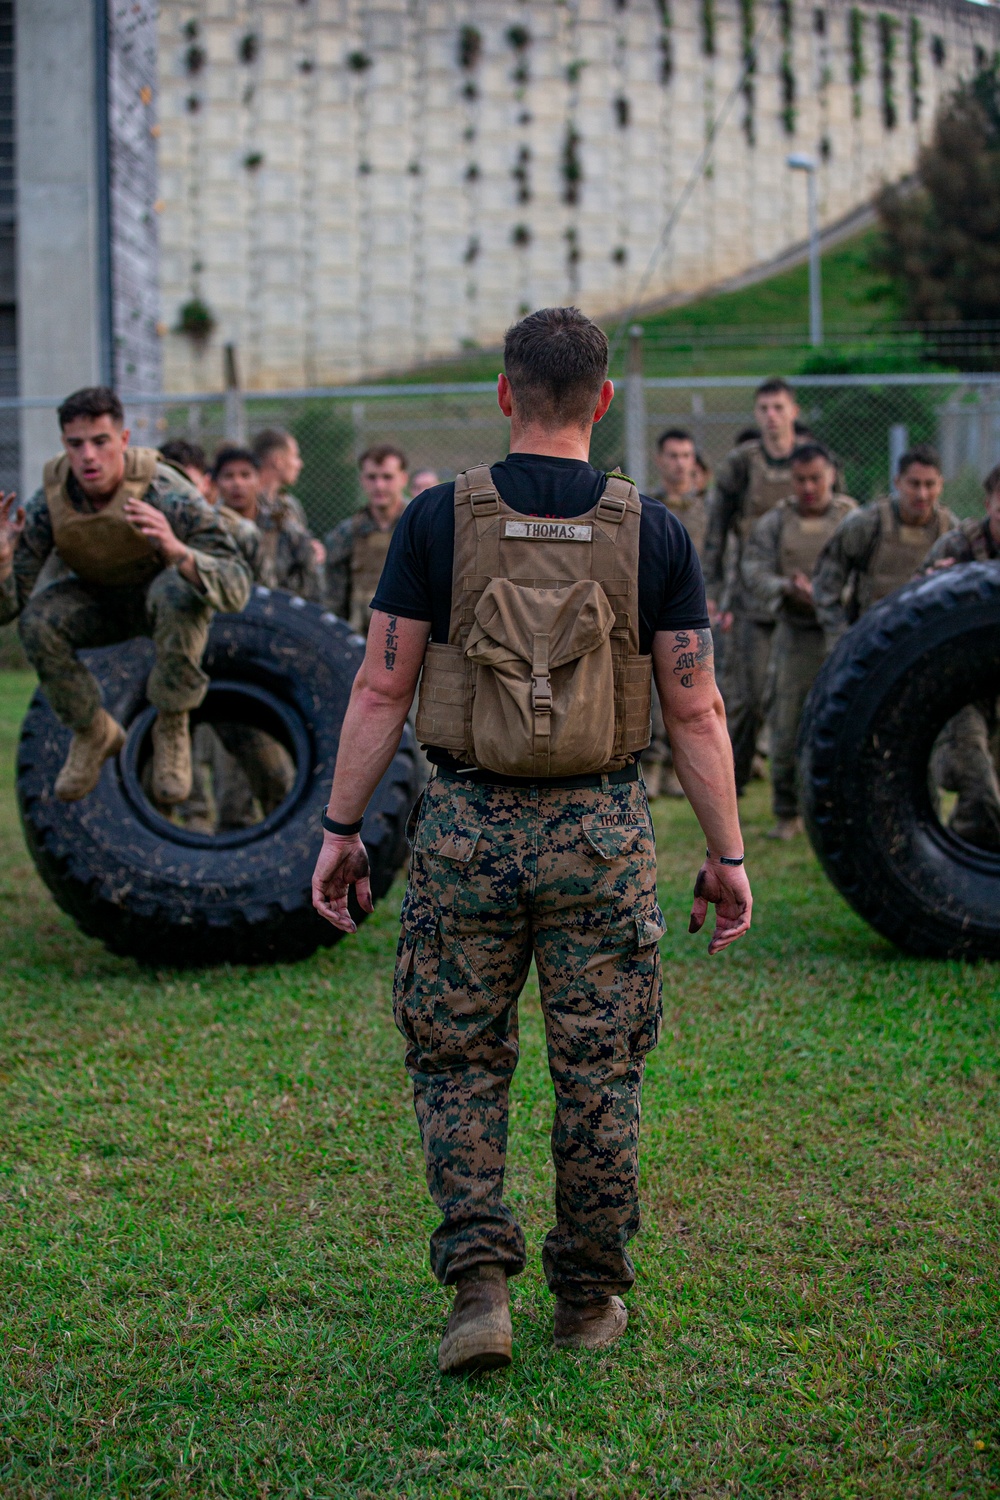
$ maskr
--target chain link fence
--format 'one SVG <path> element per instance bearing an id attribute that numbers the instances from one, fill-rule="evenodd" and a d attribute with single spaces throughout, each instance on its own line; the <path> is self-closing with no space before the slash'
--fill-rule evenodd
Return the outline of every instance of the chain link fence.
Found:
<path id="1" fill-rule="evenodd" d="M 247 441 L 267 427 L 284 427 L 298 439 L 304 463 L 296 490 L 315 534 L 320 537 L 363 503 L 356 460 L 369 445 L 391 441 L 406 453 L 411 473 L 428 468 L 444 481 L 475 462 L 494 461 L 507 451 L 508 426 L 498 408 L 493 383 L 394 385 L 279 392 L 134 398 L 127 403 L 134 443 L 152 446 L 175 436 L 200 442 L 209 458 L 224 441 Z M 982 478 L 1000 458 L 1000 375 L 805 376 L 794 379 L 804 426 L 831 447 L 839 463 L 843 489 L 863 503 L 889 490 L 894 457 L 910 444 L 929 441 L 940 449 L 946 481 L 945 500 L 961 516 L 978 514 L 982 507 Z M 755 377 L 646 378 L 635 372 L 620 381 L 619 396 L 593 434 L 592 461 L 605 470 L 621 465 L 646 490 L 656 487 L 655 440 L 666 427 L 688 429 L 710 469 L 716 470 L 739 435 L 753 426 L 754 389 L 760 381 Z M 55 402 L 7 400 L 0 400 L 0 487 L 16 488 L 19 410 L 51 407 L 51 450 L 58 451 Z M 0 666 L 23 664 L 12 627 L 0 632 Z M 40 482 L 40 475 L 28 477 L 28 493 Z"/>
<path id="2" fill-rule="evenodd" d="M 490 382 L 428 385 L 388 385 L 262 393 L 232 391 L 224 395 L 188 395 L 130 399 L 128 413 L 135 443 L 153 445 L 175 436 L 198 441 L 210 457 L 224 441 L 248 441 L 265 428 L 284 427 L 297 438 L 305 464 L 296 489 L 315 533 L 320 537 L 362 503 L 356 460 L 372 444 L 391 441 L 406 453 L 411 473 L 428 468 L 444 480 L 476 462 L 494 461 L 506 452 L 508 431 Z M 975 514 L 981 506 L 981 479 L 1000 457 L 1000 376 L 996 375 L 801 376 L 795 379 L 803 425 L 832 448 L 840 465 L 844 489 L 863 503 L 888 490 L 893 457 L 909 444 L 929 441 L 941 450 L 948 503 L 960 514 Z M 755 377 L 647 378 L 631 373 L 619 385 L 619 397 L 593 435 L 592 460 L 600 468 L 622 467 L 646 490 L 656 486 L 656 437 L 669 425 L 688 429 L 711 470 L 717 468 L 740 434 L 752 428 Z M 0 427 L 16 424 L 18 402 L 0 400 Z M 52 452 L 58 450 L 58 431 L 52 411 Z"/>

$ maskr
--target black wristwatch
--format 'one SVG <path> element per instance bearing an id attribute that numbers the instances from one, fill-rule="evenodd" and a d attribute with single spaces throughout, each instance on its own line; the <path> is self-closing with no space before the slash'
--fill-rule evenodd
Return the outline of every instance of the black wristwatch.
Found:
<path id="1" fill-rule="evenodd" d="M 363 819 L 359 819 L 355 822 L 350 824 L 341 823 L 327 817 L 328 803 L 323 809 L 321 820 L 323 829 L 336 835 L 345 837 L 352 836 L 360 832 L 363 824 Z"/>
<path id="2" fill-rule="evenodd" d="M 717 857 L 718 863 L 728 866 L 733 866 L 738 867 L 744 865 L 745 855 L 737 857 L 720 856 Z M 706 857 L 712 859 L 713 857 L 710 850 L 706 848 Z"/>

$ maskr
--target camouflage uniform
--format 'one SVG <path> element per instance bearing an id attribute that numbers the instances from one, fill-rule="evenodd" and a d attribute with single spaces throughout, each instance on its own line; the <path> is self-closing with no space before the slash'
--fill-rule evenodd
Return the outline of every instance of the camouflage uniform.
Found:
<path id="1" fill-rule="evenodd" d="M 987 699 L 966 706 L 947 723 L 936 741 L 932 757 L 932 775 L 939 787 L 959 794 L 948 823 L 950 829 L 970 844 L 1000 852 L 1000 781 L 997 774 L 1000 746 L 1000 716 L 997 699 Z M 924 562 L 925 571 L 940 559 L 950 558 L 957 564 L 1000 559 L 1000 551 L 994 543 L 988 519 L 965 519 L 935 542 Z"/>
<path id="2" fill-rule="evenodd" d="M 444 1218 L 431 1239 L 432 1267 L 441 1282 L 451 1283 L 478 1263 L 501 1263 L 512 1276 L 525 1267 L 525 1236 L 503 1200 L 509 1086 L 518 1058 L 517 1000 L 535 958 L 557 1107 L 551 1141 L 556 1170 L 556 1225 L 545 1241 L 543 1263 L 551 1291 L 577 1303 L 628 1290 L 636 1276 L 626 1245 L 639 1227 L 637 1159 L 640 1091 L 645 1057 L 658 1040 L 661 1016 L 659 939 L 665 928 L 657 903 L 653 833 L 643 787 L 637 781 L 592 789 L 500 786 L 438 775 L 424 793 L 415 832 L 394 983 L 394 1017 L 407 1042 L 406 1065 L 412 1078 L 430 1193 Z"/>
<path id="3" fill-rule="evenodd" d="M 283 590 L 318 603 L 323 597 L 323 579 L 313 551 L 312 538 L 308 530 L 299 523 L 289 502 L 294 497 L 280 496 L 274 503 L 261 503 L 256 519 L 261 541 L 259 563 L 254 577 L 268 588 Z"/>
<path id="4" fill-rule="evenodd" d="M 157 655 L 146 690 L 150 702 L 163 711 L 187 711 L 200 705 L 209 683 L 200 665 L 214 611 L 240 611 L 249 597 L 250 573 L 230 534 L 197 491 L 170 466 L 159 464 L 144 498 L 166 516 L 176 537 L 191 548 L 204 593 L 187 582 L 174 567 L 161 568 L 151 582 L 130 587 L 87 583 L 71 573 L 31 593 L 54 549 L 53 527 L 43 488 L 25 505 L 26 523 L 16 549 L 12 574 L 0 587 L 0 624 L 20 615 L 19 628 L 23 645 L 57 717 L 74 732 L 88 727 L 101 703 L 96 679 L 76 657 L 77 650 L 114 644 L 138 636 L 152 636 Z M 71 506 L 86 515 L 96 511 L 71 475 L 66 488 Z"/>
<path id="5" fill-rule="evenodd" d="M 360 634 L 367 634 L 370 618 L 369 601 L 375 592 L 378 581 L 378 552 L 383 560 L 395 526 L 386 531 L 379 527 L 370 509 L 366 506 L 334 527 L 326 538 L 325 599 L 327 608 L 350 623 Z M 370 546 L 374 555 L 358 573 L 357 561 L 358 555 Z"/>
<path id="6" fill-rule="evenodd" d="M 945 507 L 938 506 L 925 526 L 910 526 L 902 521 L 897 500 L 881 500 L 859 509 L 845 518 L 820 554 L 812 580 L 816 613 L 830 645 L 841 637 L 853 622 L 874 604 L 908 582 L 921 565 L 928 549 L 947 531 L 959 523 Z"/>
<path id="7" fill-rule="evenodd" d="M 775 614 L 748 593 L 741 572 L 743 548 L 752 525 L 791 491 L 791 455 L 776 460 L 770 456 L 759 438 L 737 445 L 719 469 L 709 505 L 703 563 L 708 594 L 733 614 L 719 685 L 725 702 L 738 790 L 742 791 L 749 779 L 757 743 L 767 711 L 770 657 L 775 626 Z"/>
<path id="8" fill-rule="evenodd" d="M 772 653 L 773 695 L 771 714 L 771 772 L 774 815 L 780 820 L 795 818 L 799 812 L 796 779 L 796 746 L 798 727 L 805 701 L 825 656 L 825 639 L 813 608 L 788 596 L 786 582 L 798 571 L 810 576 L 819 553 L 844 516 L 857 508 L 854 500 L 835 494 L 824 514 L 802 517 L 792 496 L 764 515 L 752 528 L 743 553 L 742 579 L 750 595 L 777 617 Z"/>
<path id="9" fill-rule="evenodd" d="M 251 725 L 223 721 L 213 725 L 198 725 L 195 737 L 195 752 L 202 765 L 203 795 L 190 810 L 194 816 L 207 816 L 207 773 L 211 774 L 216 806 L 216 829 L 223 831 L 251 826 L 274 810 L 288 793 L 294 780 L 294 765 L 286 749 L 265 732 Z M 269 588 L 283 590 L 317 602 L 322 594 L 321 574 L 313 552 L 311 535 L 297 522 L 290 496 L 279 496 L 275 502 L 260 504 L 255 525 L 227 511 L 226 515 L 239 524 L 237 542 L 253 569 L 254 579 Z"/>

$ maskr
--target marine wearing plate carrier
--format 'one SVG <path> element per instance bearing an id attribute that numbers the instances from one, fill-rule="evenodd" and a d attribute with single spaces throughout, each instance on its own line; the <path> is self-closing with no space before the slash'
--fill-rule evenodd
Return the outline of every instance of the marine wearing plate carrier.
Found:
<path id="1" fill-rule="evenodd" d="M 750 595 L 776 619 L 772 650 L 773 698 L 771 713 L 771 770 L 774 814 L 777 821 L 772 836 L 785 839 L 800 831 L 795 752 L 798 727 L 804 703 L 825 655 L 825 639 L 808 594 L 808 583 L 821 550 L 844 518 L 858 507 L 852 498 L 831 493 L 835 470 L 827 452 L 817 443 L 803 443 L 792 456 L 793 483 L 805 490 L 804 500 L 789 495 L 758 521 L 749 534 L 743 558 L 743 581 Z"/>
<path id="2" fill-rule="evenodd" d="M 747 930 L 749 909 L 725 721 L 711 671 L 711 641 L 700 573 L 684 531 L 662 506 L 641 497 L 623 475 L 600 476 L 587 462 L 591 427 L 611 402 L 606 337 L 575 309 L 546 309 L 508 331 L 498 400 L 511 422 L 512 451 L 501 465 L 475 468 L 417 498 L 399 523 L 374 600 L 367 650 L 344 722 L 323 847 L 313 880 L 316 910 L 344 931 L 354 930 L 346 895 L 353 884 L 363 907 L 369 902 L 365 849 L 357 834 L 366 802 L 395 750 L 420 675 L 417 734 L 437 768 L 412 821 L 412 852 L 393 991 L 394 1017 L 404 1038 L 431 1195 L 443 1218 L 431 1237 L 432 1269 L 457 1294 L 438 1356 L 441 1370 L 458 1373 L 509 1363 L 513 1344 L 506 1280 L 525 1265 L 525 1238 L 503 1196 L 510 1081 L 517 1062 L 517 1002 L 533 959 L 537 967 L 556 1105 L 551 1144 L 556 1170 L 556 1222 L 542 1250 L 559 1346 L 601 1348 L 624 1333 L 628 1315 L 621 1298 L 635 1278 L 626 1245 L 637 1229 L 639 1099 L 644 1063 L 660 1028 L 659 914 L 652 826 L 635 758 L 648 741 L 652 651 L 682 777 L 710 843 L 733 843 L 731 874 L 714 854 L 699 876 L 692 931 L 700 926 L 708 899 L 720 901 L 713 952 Z"/>
<path id="3" fill-rule="evenodd" d="M 745 543 L 754 524 L 791 492 L 791 454 L 797 442 L 794 422 L 799 410 L 790 387 L 782 379 L 764 381 L 755 394 L 755 416 L 764 436 L 738 444 L 717 473 L 710 504 L 703 558 L 707 592 L 733 620 L 725 651 L 722 686 L 733 749 L 737 788 L 742 792 L 748 781 L 765 715 L 772 641 L 776 623 L 774 613 L 747 591 L 741 571 Z"/>
<path id="4" fill-rule="evenodd" d="M 572 521 L 528 520 L 502 503 L 486 465 L 459 476 L 455 485 L 455 559 L 449 644 L 427 646 L 416 724 L 419 742 L 449 749 L 462 762 L 508 775 L 536 778 L 618 770 L 649 743 L 651 660 L 638 654 L 638 550 L 640 505 L 635 487 L 622 476 L 611 475 L 595 511 Z"/>
<path id="5" fill-rule="evenodd" d="M 188 712 L 200 705 L 209 684 L 201 663 L 213 612 L 241 610 L 249 594 L 250 575 L 230 535 L 197 491 L 153 450 L 127 447 L 121 405 L 114 393 L 97 387 L 74 393 L 59 410 L 65 442 L 88 454 L 98 488 L 93 499 L 73 472 L 67 454 L 45 465 L 43 488 L 29 500 L 10 575 L 0 583 L 0 623 L 20 615 L 21 639 L 57 718 L 74 732 L 67 760 L 54 788 L 62 800 L 77 800 L 94 789 L 104 760 L 124 743 L 124 731 L 102 707 L 97 682 L 76 654 L 80 649 L 103 646 L 144 635 L 152 636 L 156 655 L 146 693 L 159 712 L 154 725 L 153 791 L 161 803 L 180 803 L 190 794 L 191 776 Z M 61 563 L 46 585 L 42 569 Z"/>

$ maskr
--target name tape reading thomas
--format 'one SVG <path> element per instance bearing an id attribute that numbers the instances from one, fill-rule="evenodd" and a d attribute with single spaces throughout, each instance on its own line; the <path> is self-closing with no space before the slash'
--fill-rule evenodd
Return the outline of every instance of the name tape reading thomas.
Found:
<path id="1" fill-rule="evenodd" d="M 523 521 L 507 520 L 505 524 L 504 537 L 537 540 L 552 540 L 576 542 L 590 542 L 592 538 L 592 525 L 588 523 L 571 523 L 556 521 L 531 520 Z"/>

